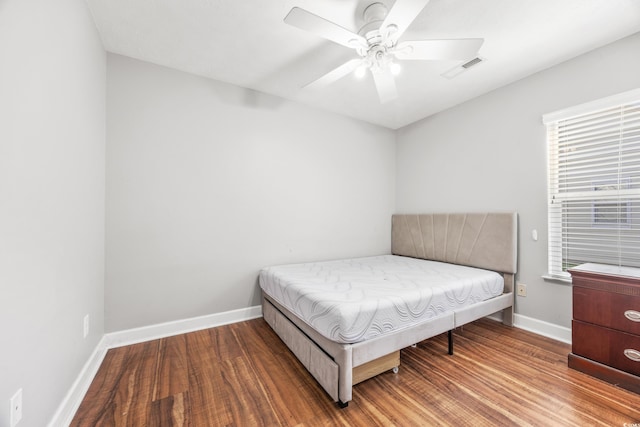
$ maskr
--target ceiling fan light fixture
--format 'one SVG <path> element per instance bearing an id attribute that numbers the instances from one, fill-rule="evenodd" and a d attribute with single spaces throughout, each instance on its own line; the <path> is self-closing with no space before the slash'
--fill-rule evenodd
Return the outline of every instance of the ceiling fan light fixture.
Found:
<path id="1" fill-rule="evenodd" d="M 398 27 L 394 24 L 389 24 L 385 29 L 385 39 L 389 39 L 391 35 L 392 35 L 398 31 Z"/>
<path id="2" fill-rule="evenodd" d="M 361 64 L 355 69 L 354 74 L 356 78 L 361 79 L 366 75 L 367 68 L 366 64 Z"/>

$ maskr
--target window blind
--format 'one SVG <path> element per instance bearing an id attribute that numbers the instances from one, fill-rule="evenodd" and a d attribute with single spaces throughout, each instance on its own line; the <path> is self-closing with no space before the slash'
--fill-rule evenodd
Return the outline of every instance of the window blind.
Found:
<path id="1" fill-rule="evenodd" d="M 549 238 L 549 273 L 552 277 L 569 278 L 568 268 L 587 262 L 626 266 L 640 267 L 640 89 L 602 100 L 543 116 L 543 120 L 547 127 L 548 161 L 548 216 Z"/>

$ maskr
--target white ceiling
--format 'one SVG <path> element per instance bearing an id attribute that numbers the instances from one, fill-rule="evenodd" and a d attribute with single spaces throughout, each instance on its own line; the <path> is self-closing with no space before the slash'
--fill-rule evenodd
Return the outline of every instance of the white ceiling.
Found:
<path id="1" fill-rule="evenodd" d="M 283 19 L 292 7 L 299 6 L 357 33 L 362 10 L 371 0 L 87 0 L 107 51 L 120 54 L 281 97 L 395 129 L 591 50 L 640 31 L 640 0 L 431 0 L 402 37 L 407 40 L 463 38 L 485 38 L 479 54 L 487 60 L 450 81 L 440 74 L 465 61 L 402 61 L 402 73 L 396 79 L 399 99 L 380 105 L 370 73 L 360 81 L 350 74 L 319 92 L 301 87 L 355 56 L 354 51 L 283 23 Z M 396 0 L 383 0 L 390 6 Z"/>

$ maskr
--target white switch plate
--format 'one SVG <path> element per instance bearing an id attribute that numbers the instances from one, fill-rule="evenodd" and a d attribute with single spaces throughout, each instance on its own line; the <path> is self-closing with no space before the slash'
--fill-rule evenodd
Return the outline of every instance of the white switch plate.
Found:
<path id="1" fill-rule="evenodd" d="M 11 398 L 10 402 L 11 406 L 10 413 L 10 427 L 15 427 L 22 418 L 22 389 L 19 389 Z"/>

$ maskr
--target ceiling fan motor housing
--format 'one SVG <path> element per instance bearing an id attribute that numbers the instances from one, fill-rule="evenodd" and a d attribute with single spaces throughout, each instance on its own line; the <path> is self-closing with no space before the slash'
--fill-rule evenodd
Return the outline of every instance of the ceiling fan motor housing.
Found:
<path id="1" fill-rule="evenodd" d="M 369 5 L 363 12 L 363 19 L 364 23 L 358 32 L 358 34 L 366 39 L 369 46 L 382 43 L 388 36 L 388 31 L 384 31 L 381 27 L 388 13 L 388 10 L 386 5 L 380 2 L 376 2 Z"/>
<path id="2" fill-rule="evenodd" d="M 388 12 L 387 7 L 383 3 L 379 2 L 375 2 L 366 7 L 363 13 L 363 18 L 364 24 L 360 29 L 358 33 L 363 36 L 368 32 L 374 30 L 378 30 L 386 17 Z"/>
<path id="3" fill-rule="evenodd" d="M 388 7 L 383 3 L 379 2 L 375 2 L 366 7 L 363 13 L 363 17 L 364 23 L 358 33 L 367 41 L 367 46 L 361 46 L 357 50 L 366 62 L 366 66 L 375 72 L 380 72 L 386 69 L 391 61 L 389 57 L 389 49 L 393 48 L 393 41 L 388 37 L 393 28 L 385 29 L 381 28 L 384 21 L 388 13 Z"/>

